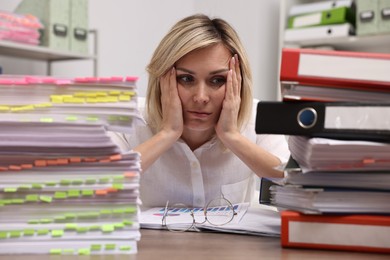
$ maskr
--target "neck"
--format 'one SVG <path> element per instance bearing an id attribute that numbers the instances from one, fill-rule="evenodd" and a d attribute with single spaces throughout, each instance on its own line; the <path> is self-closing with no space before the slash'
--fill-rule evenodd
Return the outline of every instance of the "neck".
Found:
<path id="1" fill-rule="evenodd" d="M 189 129 L 185 129 L 181 137 L 185 143 L 189 146 L 192 151 L 196 150 L 198 148 L 204 144 L 208 141 L 212 139 L 212 138 L 215 134 L 215 130 L 214 129 L 210 129 L 202 131 L 198 131 Z"/>

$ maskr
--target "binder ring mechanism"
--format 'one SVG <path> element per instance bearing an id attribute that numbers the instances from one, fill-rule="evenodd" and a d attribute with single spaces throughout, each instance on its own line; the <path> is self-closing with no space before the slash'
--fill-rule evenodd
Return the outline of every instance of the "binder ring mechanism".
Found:
<path id="1" fill-rule="evenodd" d="M 299 125 L 303 128 L 307 129 L 311 128 L 316 124 L 317 120 L 317 113 L 315 109 L 311 107 L 307 107 L 300 110 L 297 116 L 297 121 Z"/>

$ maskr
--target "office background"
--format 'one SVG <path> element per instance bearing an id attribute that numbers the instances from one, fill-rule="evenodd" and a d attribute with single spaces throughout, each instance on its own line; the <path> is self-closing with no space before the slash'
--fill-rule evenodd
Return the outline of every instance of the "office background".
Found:
<path id="1" fill-rule="evenodd" d="M 89 0 L 89 28 L 98 30 L 98 66 L 99 76 L 122 76 L 135 75 L 140 77 L 138 84 L 140 96 L 146 95 L 147 75 L 145 68 L 149 61 L 154 50 L 161 39 L 175 22 L 184 17 L 196 13 L 204 13 L 211 16 L 225 19 L 236 29 L 248 53 L 253 72 L 254 88 L 255 97 L 264 100 L 275 100 L 277 96 L 279 33 L 279 10 L 280 0 L 246 0 L 240 1 L 230 0 L 111 0 Z M 0 63 L 5 74 L 24 74 L 45 75 L 47 62 L 9 57 L 0 55 Z M 52 75 L 70 77 L 89 76 L 93 74 L 92 60 L 79 60 L 55 63 L 52 70 Z M 13 11 L 22 0 L 4 1 L 0 2 L 0 10 Z"/>

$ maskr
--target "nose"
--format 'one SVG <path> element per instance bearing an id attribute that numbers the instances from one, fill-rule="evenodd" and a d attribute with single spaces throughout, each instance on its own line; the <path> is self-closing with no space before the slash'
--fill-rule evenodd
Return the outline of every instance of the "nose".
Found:
<path id="1" fill-rule="evenodd" d="M 204 84 L 198 84 L 200 85 L 196 86 L 195 91 L 193 97 L 194 102 L 199 103 L 207 103 L 209 100 L 209 95 L 207 90 L 207 86 Z"/>

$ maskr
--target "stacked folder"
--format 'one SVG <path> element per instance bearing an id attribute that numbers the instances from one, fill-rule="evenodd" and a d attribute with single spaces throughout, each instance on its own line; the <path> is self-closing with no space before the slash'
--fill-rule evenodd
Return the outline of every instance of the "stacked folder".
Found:
<path id="1" fill-rule="evenodd" d="M 290 9 L 288 13 L 287 27 L 285 31 L 284 40 L 288 42 L 307 41 L 320 39 L 325 40 L 329 38 L 339 37 L 343 37 L 351 35 L 367 35 L 384 34 L 390 32 L 390 0 L 328 0 L 324 1 L 314 1 L 293 5 Z"/>
<path id="2" fill-rule="evenodd" d="M 314 95 L 294 98 L 282 94 L 283 102 L 258 102 L 256 128 L 257 133 L 282 134 L 287 135 L 292 158 L 285 169 L 285 177 L 281 180 L 272 180 L 270 199 L 272 204 L 286 211 L 282 215 L 282 246 L 366 251 L 390 253 L 390 116 L 390 106 L 388 95 L 390 88 L 390 79 L 388 71 L 390 64 L 390 55 L 368 53 L 298 49 L 283 49 L 280 79 L 282 85 L 312 86 L 324 95 L 318 97 Z M 343 89 L 345 95 L 335 99 L 326 91 L 330 89 L 335 90 Z M 381 93 L 374 102 L 364 99 L 371 93 Z M 350 98 L 349 92 L 359 91 L 359 97 Z"/>
<path id="3" fill-rule="evenodd" d="M 341 0 L 339 1 L 324 1 L 294 5 L 289 11 L 288 16 L 287 27 L 285 31 L 284 40 L 288 42 L 307 40 L 322 39 L 347 36 L 354 34 L 355 26 L 355 18 L 356 8 L 353 0 Z"/>
<path id="4" fill-rule="evenodd" d="M 111 139 L 107 131 L 130 133 L 138 118 L 136 85 L 137 77 L 81 78 L 72 79 L 48 77 L 11 76 L 5 75 L 0 78 L 0 254 L 42 254 L 65 255 L 116 254 L 133 254 L 137 252 L 137 242 L 140 238 L 138 218 L 139 212 L 139 184 L 140 162 L 139 154 L 132 152 L 122 154 L 119 148 Z"/>

